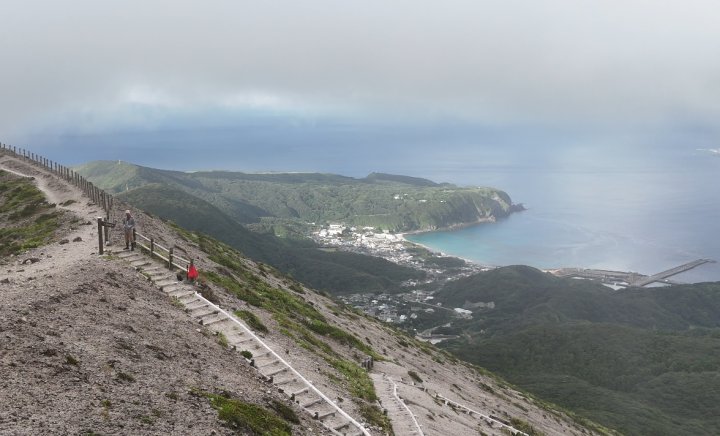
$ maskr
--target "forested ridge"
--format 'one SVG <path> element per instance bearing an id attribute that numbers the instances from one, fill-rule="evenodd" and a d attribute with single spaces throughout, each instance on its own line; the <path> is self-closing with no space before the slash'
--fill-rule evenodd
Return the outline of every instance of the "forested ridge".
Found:
<path id="1" fill-rule="evenodd" d="M 185 192 L 202 198 L 242 223 L 256 223 L 264 216 L 318 223 L 341 222 L 350 225 L 375 227 L 395 231 L 431 230 L 504 217 L 516 209 L 507 193 L 496 189 L 484 187 L 460 187 L 448 184 L 439 184 L 426 179 L 404 176 L 375 173 L 360 179 L 330 174 L 306 173 L 281 173 L 253 174 L 227 171 L 187 172 L 160 170 L 115 161 L 96 161 L 77 167 L 78 171 L 98 186 L 108 191 L 118 193 L 149 184 L 158 183 L 170 185 Z"/>
<path id="2" fill-rule="evenodd" d="M 468 277 L 449 284 L 435 297 L 445 305 L 470 307 L 477 302 L 495 302 L 495 309 L 476 309 L 472 320 L 456 321 L 451 332 L 462 334 L 460 339 L 443 344 L 446 348 L 462 358 L 497 372 L 512 382 L 546 399 L 558 403 L 607 426 L 629 434 L 659 435 L 698 434 L 720 434 L 720 415 L 716 412 L 720 398 L 720 282 L 657 288 L 639 288 L 616 291 L 590 281 L 561 279 L 528 267 L 518 266 L 502 268 Z"/>

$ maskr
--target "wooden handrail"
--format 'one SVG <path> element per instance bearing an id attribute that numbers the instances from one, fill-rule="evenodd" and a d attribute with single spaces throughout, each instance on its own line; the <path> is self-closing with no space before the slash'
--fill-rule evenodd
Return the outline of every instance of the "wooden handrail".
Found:
<path id="1" fill-rule="evenodd" d="M 191 262 L 191 261 L 174 255 L 171 249 L 166 248 L 154 241 L 154 239 L 135 231 L 134 235 L 139 237 L 151 243 L 150 246 L 141 243 L 137 243 L 137 245 L 146 250 L 147 250 L 151 257 L 155 256 L 167 263 L 170 269 L 174 267 L 186 272 Z M 164 256 L 159 253 L 157 249 L 166 252 L 168 256 Z M 184 263 L 186 265 L 180 265 L 176 262 Z"/>

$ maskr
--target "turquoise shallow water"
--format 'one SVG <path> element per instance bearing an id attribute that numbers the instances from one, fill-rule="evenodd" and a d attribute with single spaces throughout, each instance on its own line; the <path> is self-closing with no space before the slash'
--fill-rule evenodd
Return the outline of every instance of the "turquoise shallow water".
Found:
<path id="1" fill-rule="evenodd" d="M 408 239 L 442 252 L 490 265 L 525 264 L 541 268 L 568 267 L 604 268 L 645 273 L 655 273 L 698 258 L 720 259 L 720 157 L 692 148 L 667 150 L 647 160 L 631 159 L 605 166 L 599 161 L 579 160 L 562 167 L 533 164 L 520 158 L 515 163 L 499 167 L 475 167 L 469 162 L 462 170 L 454 172 L 455 178 L 476 178 L 478 183 L 486 182 L 507 191 L 515 202 L 524 202 L 529 209 L 494 223 L 482 224 L 457 230 L 408 235 Z M 720 264 L 708 264 L 674 278 L 685 282 L 720 281 Z"/>

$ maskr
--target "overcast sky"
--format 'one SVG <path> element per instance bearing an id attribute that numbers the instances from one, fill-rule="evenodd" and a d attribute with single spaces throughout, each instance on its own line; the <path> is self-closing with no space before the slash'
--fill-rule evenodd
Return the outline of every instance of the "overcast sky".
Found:
<path id="1" fill-rule="evenodd" d="M 4 0 L 0 2 L 0 137 L 50 129 L 102 130 L 117 127 L 147 127 L 166 117 L 205 111 L 215 113 L 248 112 L 281 113 L 308 119 L 331 116 L 357 120 L 419 122 L 442 120 L 484 125 L 599 126 L 628 129 L 682 122 L 716 129 L 720 121 L 720 5 L 716 0 L 633 0 L 361 1 L 273 0 L 252 2 L 235 0 L 184 1 Z"/>

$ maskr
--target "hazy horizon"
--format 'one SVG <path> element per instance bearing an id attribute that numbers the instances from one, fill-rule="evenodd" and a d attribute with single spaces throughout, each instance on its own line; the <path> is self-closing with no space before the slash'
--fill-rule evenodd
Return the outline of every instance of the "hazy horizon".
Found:
<path id="1" fill-rule="evenodd" d="M 603 150 L 621 138 L 627 147 L 642 147 L 645 140 L 692 133 L 696 141 L 716 143 L 720 129 L 720 60 L 714 55 L 720 41 L 720 29 L 713 21 L 716 3 L 704 0 L 681 4 L 669 1 L 592 1 L 581 4 L 565 0 L 525 1 L 416 1 L 341 3 L 317 0 L 263 4 L 225 0 L 204 4 L 162 1 L 149 3 L 133 0 L 117 4 L 72 0 L 60 4 L 51 0 L 0 4 L 1 15 L 9 18 L 0 30 L 0 55 L 4 61 L 0 74 L 0 137 L 3 142 L 46 150 L 74 145 L 69 137 L 103 146 L 176 150 L 213 145 L 244 154 L 275 147 L 280 151 L 314 145 L 315 158 L 330 158 L 362 146 L 405 154 L 428 143 L 441 144 L 448 153 L 463 153 L 469 146 L 506 147 L 519 140 L 541 147 L 579 140 L 579 147 Z M 156 134 L 152 141 L 135 143 L 134 138 Z"/>

